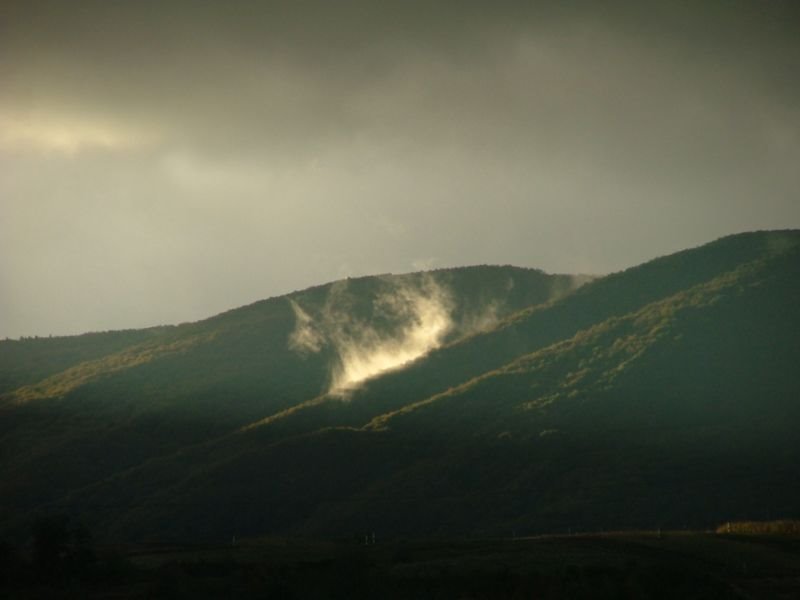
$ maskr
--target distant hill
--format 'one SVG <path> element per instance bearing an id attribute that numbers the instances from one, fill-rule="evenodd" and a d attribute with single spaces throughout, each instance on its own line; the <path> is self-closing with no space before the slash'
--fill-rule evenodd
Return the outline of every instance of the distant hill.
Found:
<path id="1" fill-rule="evenodd" d="M 248 423 L 311 398 L 331 388 L 334 375 L 350 357 L 345 351 L 354 345 L 393 351 L 409 345 L 403 358 L 411 358 L 485 328 L 527 306 L 552 300 L 568 293 L 581 282 L 568 275 L 551 275 L 532 269 L 481 266 L 403 275 L 389 275 L 343 280 L 245 306 L 196 323 L 134 331 L 95 333 L 72 337 L 0 341 L 0 462 L 4 475 L 0 484 L 0 514 L 14 518 L 81 488 L 155 458 L 235 431 Z M 301 326 L 298 310 L 312 318 L 320 344 L 316 351 L 291 344 Z M 438 329 L 419 344 L 413 334 L 430 327 L 432 320 Z"/>
<path id="2" fill-rule="evenodd" d="M 569 277 L 507 267 L 479 267 L 344 281 L 261 302 L 198 323 L 141 332 L 122 332 L 75 344 L 73 363 L 62 339 L 0 342 L 0 381 L 6 382 L 0 426 L 2 527 L 13 533 L 34 511 L 77 513 L 108 539 L 222 540 L 234 535 L 274 533 L 328 535 L 377 530 L 386 535 L 497 534 L 640 527 L 710 527 L 724 521 L 798 516 L 800 478 L 796 473 L 800 387 L 800 231 L 778 231 L 731 236 L 586 283 Z"/>

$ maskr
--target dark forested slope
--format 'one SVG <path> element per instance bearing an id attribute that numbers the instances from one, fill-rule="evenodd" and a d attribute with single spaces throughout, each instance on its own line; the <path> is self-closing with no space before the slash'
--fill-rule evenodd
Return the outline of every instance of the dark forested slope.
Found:
<path id="1" fill-rule="evenodd" d="M 570 292 L 575 285 L 574 278 L 511 267 L 471 267 L 420 274 L 376 276 L 342 281 L 263 301 L 195 323 L 137 331 L 99 333 L 73 337 L 0 341 L 0 462 L 4 475 L 0 484 L 0 507 L 4 517 L 12 517 L 153 459 L 233 432 L 243 425 L 317 395 L 331 387 L 333 370 L 339 363 L 347 342 L 392 343 L 404 337 L 407 324 L 440 318 L 438 338 L 427 340 L 431 347 L 469 335 L 529 305 L 545 302 Z M 291 347 L 300 323 L 298 310 L 317 319 L 319 349 Z M 429 347 L 414 347 L 423 354 Z M 424 303 L 431 296 L 437 303 Z"/>
<path id="2" fill-rule="evenodd" d="M 68 392 L 61 401 L 43 398 L 5 407 L 14 426 L 3 426 L 9 476 L 2 486 L 4 504 L 15 511 L 8 528 L 33 509 L 78 513 L 111 539 L 225 539 L 235 535 L 277 532 L 343 535 L 366 529 L 401 535 L 530 532 L 618 527 L 709 526 L 721 520 L 793 516 L 800 503 L 800 481 L 796 473 L 800 343 L 800 235 L 796 232 L 763 232 L 733 236 L 599 279 L 571 292 L 569 282 L 535 274 L 541 285 L 519 296 L 502 271 L 485 268 L 446 283 L 412 274 L 411 294 L 368 293 L 356 287 L 376 285 L 368 279 L 348 283 L 345 290 L 314 288 L 282 302 L 281 326 L 269 335 L 253 305 L 199 324 L 180 340 L 191 349 L 166 350 L 145 365 L 165 368 L 157 386 L 143 366 L 120 370 Z M 386 339 L 426 339 L 438 322 L 443 305 L 452 322 L 440 332 L 440 345 L 406 365 L 327 393 L 337 375 L 361 366 L 387 350 Z M 264 364 L 279 346 L 283 356 L 261 372 L 239 348 L 250 348 Z M 365 323 L 376 323 L 388 338 L 364 330 Z M 111 390 L 118 396 L 113 414 L 106 408 Z M 36 474 L 48 469 L 53 478 L 48 485 Z M 261 382 L 250 392 L 236 387 Z"/>

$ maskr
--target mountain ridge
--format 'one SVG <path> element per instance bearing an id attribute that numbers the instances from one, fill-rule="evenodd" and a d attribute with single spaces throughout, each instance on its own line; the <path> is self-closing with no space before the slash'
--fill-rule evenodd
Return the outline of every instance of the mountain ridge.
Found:
<path id="1" fill-rule="evenodd" d="M 34 464 L 53 464 L 48 443 L 42 444 L 39 463 L 14 458 L 2 494 L 19 517 L 1 524 L 11 530 L 31 508 L 79 511 L 107 535 L 116 538 L 219 539 L 235 531 L 333 535 L 370 525 L 391 534 L 488 532 L 511 528 L 527 531 L 554 531 L 568 523 L 590 528 L 693 524 L 758 517 L 761 509 L 788 512 L 800 496 L 800 482 L 790 467 L 798 449 L 791 432 L 800 415 L 795 407 L 800 384 L 792 364 L 800 354 L 793 332 L 800 328 L 796 299 L 800 293 L 800 231 L 745 233 L 655 260 L 551 297 L 508 313 L 485 330 L 458 335 L 407 365 L 379 374 L 344 394 L 318 394 L 325 381 L 295 389 L 294 402 L 275 411 L 257 403 L 239 416 L 167 442 L 122 461 L 113 451 L 99 477 L 70 480 L 70 469 L 62 466 L 61 489 L 48 491 L 29 477 Z M 118 389 L 129 394 L 137 379 L 126 376 L 112 389 L 116 376 L 70 392 L 78 405 L 100 406 L 86 395 Z M 190 416 L 167 406 L 147 419 L 157 440 Z M 204 403 L 191 391 L 186 400 L 198 414 L 218 415 L 220 391 L 196 386 L 208 396 Z M 62 449 L 88 458 L 95 447 L 84 427 Z M 325 369 L 335 347 L 296 357 L 297 365 Z M 303 300 L 315 319 L 327 305 L 319 288 Z M 32 405 L 26 418 L 34 424 L 56 406 L 46 399 Z M 357 296 L 357 316 L 387 318 L 363 296 Z M 251 315 L 221 337 L 254 335 Z M 284 319 L 278 338 L 284 349 L 293 329 Z M 111 430 L 126 440 L 138 439 L 130 425 Z M 695 499 L 673 499 L 681 485 L 695 493 Z M 0 444 L 7 448 L 15 433 L 4 426 Z M 469 290 L 480 290 L 481 274 Z M 41 490 L 36 501 L 25 490 Z M 388 289 L 374 288 L 376 300 Z M 757 483 L 767 491 L 747 491 Z"/>

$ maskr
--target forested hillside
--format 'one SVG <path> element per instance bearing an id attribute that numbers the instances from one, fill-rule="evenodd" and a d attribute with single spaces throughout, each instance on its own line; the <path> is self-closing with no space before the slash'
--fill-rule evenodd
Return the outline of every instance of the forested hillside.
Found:
<path id="1" fill-rule="evenodd" d="M 798 516 L 800 480 L 796 472 L 800 342 L 800 233 L 789 231 L 740 234 L 577 286 L 574 279 L 533 271 L 487 267 L 340 282 L 238 309 L 203 322 L 153 331 L 135 343 L 12 390 L 4 396 L 2 432 L 4 528 L 12 532 L 37 510 L 80 515 L 107 539 L 223 540 L 233 535 L 280 533 L 342 535 L 375 530 L 384 535 L 497 534 L 618 528 L 709 527 L 723 521 Z M 410 349 L 418 354 L 409 362 L 391 363 Z"/>
<path id="2" fill-rule="evenodd" d="M 334 373 L 348 357 L 345 351 L 359 341 L 369 348 L 396 349 L 413 333 L 438 318 L 437 335 L 410 349 L 420 356 L 434 347 L 488 328 L 515 311 L 568 294 L 579 283 L 571 276 L 549 275 L 537 270 L 508 267 L 473 267 L 405 275 L 387 275 L 340 281 L 256 303 L 195 323 L 136 331 L 97 333 L 74 337 L 0 341 L 0 417 L 0 462 L 5 476 L 0 484 L 0 505 L 4 519 L 14 519 L 76 490 L 149 461 L 228 434 L 262 417 L 298 404 L 331 388 Z M 292 344 L 302 324 L 297 311 L 314 316 L 320 344 L 314 351 Z M 422 302 L 435 292 L 435 303 Z"/>

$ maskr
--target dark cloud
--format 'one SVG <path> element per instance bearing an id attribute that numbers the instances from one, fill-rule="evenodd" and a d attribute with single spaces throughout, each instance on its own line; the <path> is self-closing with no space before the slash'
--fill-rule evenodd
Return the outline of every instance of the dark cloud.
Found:
<path id="1" fill-rule="evenodd" d="M 0 289 L 1 335 L 72 332 L 194 319 L 265 296 L 349 274 L 410 270 L 414 264 L 514 263 L 564 271 L 606 272 L 730 232 L 759 228 L 800 226 L 797 168 L 800 157 L 800 41 L 796 2 L 638 2 L 634 3 L 428 2 L 6 2 L 0 10 L 0 195 Z"/>

